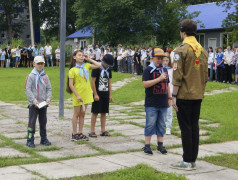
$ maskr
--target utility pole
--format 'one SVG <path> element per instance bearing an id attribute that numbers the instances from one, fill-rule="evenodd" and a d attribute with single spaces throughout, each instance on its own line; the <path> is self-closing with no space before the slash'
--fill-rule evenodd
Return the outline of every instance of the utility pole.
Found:
<path id="1" fill-rule="evenodd" d="M 29 8 L 30 20 L 30 24 L 31 38 L 31 45 L 34 46 L 34 37 L 33 24 L 32 9 L 32 5 L 31 0 L 29 0 Z"/>
<path id="2" fill-rule="evenodd" d="M 60 91 L 59 108 L 59 117 L 62 118 L 64 117 L 64 101 L 65 83 L 65 49 L 66 31 L 66 0 L 61 0 L 61 4 L 60 23 Z"/>

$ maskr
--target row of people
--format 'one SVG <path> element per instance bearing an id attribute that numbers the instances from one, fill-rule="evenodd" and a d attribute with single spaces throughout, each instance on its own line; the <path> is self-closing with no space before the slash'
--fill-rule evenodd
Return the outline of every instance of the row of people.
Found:
<path id="1" fill-rule="evenodd" d="M 237 73 L 238 75 L 238 70 L 237 66 L 238 62 L 238 48 L 231 49 L 231 46 L 227 46 L 227 49 L 223 52 L 221 47 L 216 48 L 214 52 L 212 47 L 209 47 L 208 54 L 209 52 L 208 63 L 208 75 L 210 79 L 210 80 L 214 80 L 214 79 L 219 82 L 229 83 L 238 84 Z M 235 74 L 235 80 L 233 83 L 232 74 Z"/>
<path id="2" fill-rule="evenodd" d="M 49 60 L 53 68 L 52 51 L 52 46 L 48 43 L 47 42 L 46 46 L 41 45 L 41 46 L 39 49 L 37 45 L 33 46 L 30 45 L 29 47 L 13 46 L 11 50 L 9 44 L 6 48 L 0 49 L 0 54 L 1 68 L 5 68 L 3 67 L 9 68 L 11 64 L 13 68 L 24 67 L 32 67 L 34 58 L 35 57 L 39 55 L 45 58 L 47 63 L 48 68 L 49 66 Z M 60 48 L 59 45 L 55 51 L 56 65 L 57 66 L 59 66 L 60 58 Z"/>

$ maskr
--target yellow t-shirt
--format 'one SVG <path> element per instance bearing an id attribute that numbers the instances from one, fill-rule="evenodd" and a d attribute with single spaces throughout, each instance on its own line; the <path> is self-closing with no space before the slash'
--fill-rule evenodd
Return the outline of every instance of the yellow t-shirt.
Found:
<path id="1" fill-rule="evenodd" d="M 80 76 L 79 72 L 79 68 L 74 67 L 69 70 L 68 76 L 70 79 L 74 79 L 73 84 L 74 82 L 74 87 L 82 99 L 84 104 L 88 104 L 94 101 L 92 91 L 90 82 L 89 77 L 87 82 L 83 71 L 83 77 Z M 73 106 L 78 106 L 82 105 L 82 103 L 77 101 L 77 98 L 75 94 L 73 92 L 72 94 Z M 91 64 L 89 63 L 85 63 L 84 67 L 85 67 L 88 71 L 89 72 Z"/>

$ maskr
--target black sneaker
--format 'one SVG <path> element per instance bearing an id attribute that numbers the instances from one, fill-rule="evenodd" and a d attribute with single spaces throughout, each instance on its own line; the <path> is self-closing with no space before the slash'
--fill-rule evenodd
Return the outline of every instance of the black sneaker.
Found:
<path id="1" fill-rule="evenodd" d="M 167 149 L 166 151 L 165 147 L 161 146 L 163 147 L 159 147 L 158 145 L 157 149 L 160 153 L 166 155 L 167 153 Z"/>
<path id="2" fill-rule="evenodd" d="M 153 153 L 150 147 L 146 146 L 141 149 L 143 149 L 145 154 L 149 155 L 153 155 Z"/>
<path id="3" fill-rule="evenodd" d="M 72 136 L 71 141 L 79 141 L 79 139 L 78 134 L 73 135 L 72 133 Z"/>
<path id="4" fill-rule="evenodd" d="M 27 140 L 26 146 L 27 145 L 29 147 L 34 148 L 35 147 L 34 140 Z"/>
<path id="5" fill-rule="evenodd" d="M 50 146 L 51 144 L 51 142 L 47 139 L 43 140 L 41 140 L 40 144 L 47 146 Z"/>

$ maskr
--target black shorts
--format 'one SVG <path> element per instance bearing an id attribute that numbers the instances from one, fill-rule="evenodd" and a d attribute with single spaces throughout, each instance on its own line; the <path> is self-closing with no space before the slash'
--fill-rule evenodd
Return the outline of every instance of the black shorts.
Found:
<path id="1" fill-rule="evenodd" d="M 109 113 L 109 98 L 101 98 L 101 96 L 99 101 L 94 101 L 92 104 L 91 113 L 97 114 L 100 113 Z"/>

